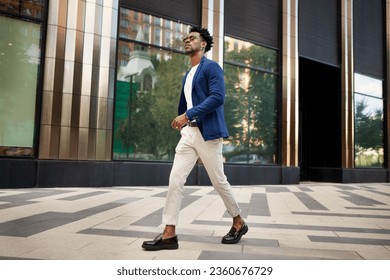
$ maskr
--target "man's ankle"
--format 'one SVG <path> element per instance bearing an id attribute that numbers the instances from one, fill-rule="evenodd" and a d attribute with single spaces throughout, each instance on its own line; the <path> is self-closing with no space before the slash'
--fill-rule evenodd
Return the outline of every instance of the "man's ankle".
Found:
<path id="1" fill-rule="evenodd" d="M 163 233 L 163 239 L 166 239 L 176 236 L 175 230 L 175 226 L 169 225 L 167 225 L 164 230 Z"/>

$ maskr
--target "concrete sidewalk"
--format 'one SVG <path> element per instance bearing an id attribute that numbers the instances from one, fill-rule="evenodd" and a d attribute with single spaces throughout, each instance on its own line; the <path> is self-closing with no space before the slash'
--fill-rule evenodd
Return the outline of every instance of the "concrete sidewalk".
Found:
<path id="1" fill-rule="evenodd" d="M 133 259 L 140 260 L 163 259 L 194 260 L 235 259 L 299 260 L 322 259 L 351 260 L 367 259 L 374 260 L 390 260 L 390 184 L 380 183 L 362 184 L 302 183 L 298 185 L 276 185 L 232 186 L 243 213 L 250 230 L 238 244 L 230 245 L 221 244 L 221 237 L 227 233 L 231 226 L 231 219 L 226 212 L 222 201 L 212 187 L 186 186 L 177 230 L 180 249 L 171 251 L 145 251 L 140 247 L 143 241 L 154 237 L 162 231 L 161 218 L 167 187 L 64 188 L 0 189 L 0 259 L 89 260 L 122 260 Z"/>

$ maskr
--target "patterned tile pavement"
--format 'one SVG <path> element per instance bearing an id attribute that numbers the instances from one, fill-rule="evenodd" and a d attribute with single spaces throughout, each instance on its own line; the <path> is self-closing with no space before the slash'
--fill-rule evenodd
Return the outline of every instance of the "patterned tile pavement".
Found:
<path id="1" fill-rule="evenodd" d="M 180 249 L 171 251 L 144 251 L 141 247 L 142 241 L 154 238 L 162 230 L 161 215 L 167 187 L 61 188 L 7 189 L 0 189 L 0 259 L 83 260 L 150 260 L 154 259 L 203 260 L 227 259 L 238 260 L 313 260 L 390 260 L 390 184 L 379 183 L 361 184 L 309 183 L 295 185 L 276 185 L 232 186 L 250 230 L 238 244 L 230 245 L 220 244 L 221 237 L 230 229 L 231 221 L 219 196 L 211 186 L 185 186 L 179 225 L 177 229 Z"/>

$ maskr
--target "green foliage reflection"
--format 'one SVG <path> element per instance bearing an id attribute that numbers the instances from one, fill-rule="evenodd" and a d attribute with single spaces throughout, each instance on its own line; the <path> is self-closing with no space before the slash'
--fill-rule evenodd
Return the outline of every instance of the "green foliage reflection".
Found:
<path id="1" fill-rule="evenodd" d="M 172 120 L 177 114 L 177 106 L 181 89 L 181 80 L 188 66 L 188 58 L 181 54 L 156 50 L 151 48 L 149 58 L 153 65 L 156 77 L 156 81 L 151 89 L 146 89 L 137 81 L 137 77 L 133 77 L 133 82 L 129 81 L 117 81 L 114 138 L 114 159 L 164 160 L 172 160 L 174 155 L 174 150 L 180 135 L 176 130 L 171 129 L 170 124 Z"/>
<path id="2" fill-rule="evenodd" d="M 358 167 L 382 167 L 384 163 L 384 154 L 383 143 L 384 139 L 383 130 L 383 106 L 376 107 L 370 106 L 370 100 L 375 102 L 375 98 L 367 97 L 363 98 L 359 95 L 355 93 L 355 165 Z"/>
<path id="3" fill-rule="evenodd" d="M 276 52 L 272 50 L 258 46 L 249 44 L 244 48 L 229 48 L 229 44 L 234 44 L 236 40 L 232 39 L 225 42 L 225 62 L 224 66 L 226 82 L 227 95 L 225 107 L 225 114 L 230 136 L 228 140 L 225 144 L 225 156 L 228 162 L 237 163 L 275 163 L 276 159 L 277 135 L 277 82 L 278 78 L 275 74 L 259 70 L 255 67 L 272 70 L 276 70 Z M 242 159 L 242 154 L 247 156 L 246 161 Z"/>

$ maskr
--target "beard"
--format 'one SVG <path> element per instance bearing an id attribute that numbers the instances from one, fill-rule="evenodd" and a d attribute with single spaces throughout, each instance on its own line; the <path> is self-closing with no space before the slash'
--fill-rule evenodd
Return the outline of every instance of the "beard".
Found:
<path id="1" fill-rule="evenodd" d="M 185 48 L 184 51 L 186 55 L 190 55 L 191 56 L 198 52 L 201 52 L 203 50 L 201 46 L 197 46 L 193 47 L 194 46 L 188 46 L 188 48 Z"/>
<path id="2" fill-rule="evenodd" d="M 190 55 L 194 53 L 196 51 L 192 48 L 188 49 L 185 49 L 185 53 L 186 55 Z"/>

